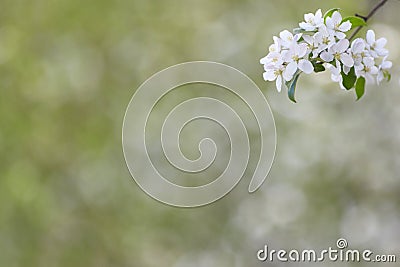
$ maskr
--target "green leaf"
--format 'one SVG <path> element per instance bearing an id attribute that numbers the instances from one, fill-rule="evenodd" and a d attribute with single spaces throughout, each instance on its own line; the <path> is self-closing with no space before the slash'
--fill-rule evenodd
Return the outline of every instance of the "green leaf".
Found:
<path id="1" fill-rule="evenodd" d="M 355 71 L 354 67 L 352 67 L 349 72 L 350 73 L 346 74 L 343 72 L 341 72 L 341 75 L 343 79 L 343 83 L 342 83 L 344 87 L 348 90 L 352 89 L 357 79 L 357 76 L 355 75 Z"/>
<path id="2" fill-rule="evenodd" d="M 288 88 L 288 95 L 289 99 L 295 103 L 297 103 L 295 99 L 295 91 L 298 79 L 300 75 L 300 72 L 297 72 L 294 77 L 290 82 L 286 83 L 286 84 Z"/>
<path id="3" fill-rule="evenodd" d="M 317 73 L 322 72 L 326 70 L 324 66 L 323 67 L 323 63 L 320 63 L 312 62 L 314 68 L 314 72 Z"/>
<path id="4" fill-rule="evenodd" d="M 339 11 L 341 9 L 339 8 L 333 8 L 329 10 L 324 14 L 324 20 L 325 22 L 327 17 L 331 17 L 332 15 L 335 11 Z"/>
<path id="5" fill-rule="evenodd" d="M 367 25 L 364 19 L 360 18 L 361 17 L 349 16 L 351 17 L 347 17 L 342 20 L 342 22 L 344 22 L 348 21 L 352 24 L 352 28 L 350 29 L 356 28 L 354 27 L 365 26 Z"/>
<path id="6" fill-rule="evenodd" d="M 364 77 L 359 77 L 357 80 L 355 87 L 357 98 L 358 101 L 364 94 L 365 92 L 365 83 L 366 81 Z"/>

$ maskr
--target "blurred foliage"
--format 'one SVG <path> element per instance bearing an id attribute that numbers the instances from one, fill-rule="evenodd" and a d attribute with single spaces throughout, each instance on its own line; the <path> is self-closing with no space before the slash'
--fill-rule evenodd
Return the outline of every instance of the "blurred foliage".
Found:
<path id="1" fill-rule="evenodd" d="M 312 78 L 299 80 L 297 96 L 300 104 L 289 103 L 285 94 L 277 94 L 273 85 L 262 81 L 262 68 L 258 61 L 265 53 L 273 35 L 283 28 L 294 29 L 304 13 L 334 7 L 342 8 L 344 15 L 367 12 L 374 1 L 301 1 L 290 0 L 222 1 L 170 0 L 166 1 L 92 0 L 83 1 L 71 0 L 1 0 L 0 5 L 0 158 L 0 266 L 177 266 L 259 266 L 254 253 L 265 244 L 278 248 L 315 248 L 332 246 L 338 237 L 347 237 L 351 246 L 368 248 L 383 253 L 398 252 L 400 248 L 400 159 L 399 56 L 398 41 L 400 36 L 398 11 L 400 2 L 393 0 L 372 19 L 370 27 L 389 39 L 390 59 L 394 62 L 393 81 L 380 88 L 368 87 L 364 98 L 356 104 L 351 95 L 341 91 L 322 74 Z M 243 182 L 228 196 L 212 205 L 197 209 L 178 209 L 161 204 L 144 194 L 135 184 L 126 169 L 121 147 L 121 127 L 125 108 L 136 88 L 153 73 L 173 64 L 192 60 L 210 60 L 232 65 L 250 76 L 260 87 L 270 101 L 278 127 L 278 148 L 275 164 L 267 181 L 261 190 L 251 195 L 246 194 L 247 181 Z"/>

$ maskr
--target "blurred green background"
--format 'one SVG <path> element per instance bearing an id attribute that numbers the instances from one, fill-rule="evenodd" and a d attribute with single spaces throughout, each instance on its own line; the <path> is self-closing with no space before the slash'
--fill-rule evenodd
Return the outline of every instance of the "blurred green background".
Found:
<path id="1" fill-rule="evenodd" d="M 292 104 L 284 93 L 278 94 L 273 84 L 262 81 L 262 67 L 257 61 L 266 54 L 273 35 L 284 29 L 294 29 L 304 13 L 340 6 L 344 15 L 365 14 L 376 1 L 325 1 L 269 0 L 236 1 L 188 0 L 184 1 L 74 0 L 0 0 L 0 266 L 14 267 L 21 266 L 175 266 L 286 266 L 282 263 L 258 263 L 255 252 L 266 244 L 274 248 L 324 248 L 334 245 L 339 236 L 346 238 L 352 248 L 369 248 L 377 253 L 396 253 L 400 258 L 400 132 L 399 79 L 400 1 L 392 0 L 372 19 L 369 27 L 389 40 L 390 58 L 394 63 L 392 82 L 379 87 L 369 86 L 365 97 L 357 103 L 353 92 L 346 92 L 330 81 L 328 74 L 303 76 L 298 85 L 297 104 Z M 153 200 L 141 191 L 130 176 L 125 164 L 121 146 L 121 127 L 126 106 L 137 87 L 151 75 L 168 66 L 191 60 L 210 60 L 232 65 L 250 76 L 259 86 L 268 99 L 275 116 L 278 134 L 278 144 L 275 163 L 265 184 L 257 193 L 249 195 L 246 191 L 249 180 L 242 180 L 239 186 L 226 197 L 212 205 L 195 209 L 182 209 L 170 207 Z M 357 264 L 336 263 L 335 266 L 352 266 Z"/>

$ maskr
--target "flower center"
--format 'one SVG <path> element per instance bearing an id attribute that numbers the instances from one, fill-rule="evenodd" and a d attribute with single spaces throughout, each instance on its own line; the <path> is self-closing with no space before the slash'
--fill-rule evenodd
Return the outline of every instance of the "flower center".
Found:
<path id="1" fill-rule="evenodd" d="M 276 70 L 274 71 L 274 75 L 277 77 L 281 75 L 283 72 L 281 69 Z"/>
<path id="2" fill-rule="evenodd" d="M 328 45 L 329 43 L 330 42 L 328 37 L 324 37 L 322 41 L 324 43 L 322 44 Z"/>
<path id="3" fill-rule="evenodd" d="M 340 60 L 341 58 L 341 57 L 340 53 L 335 53 L 334 57 L 336 60 Z"/>
<path id="4" fill-rule="evenodd" d="M 336 31 L 340 31 L 339 30 L 340 23 L 336 23 L 338 24 L 335 24 L 334 28 Z"/>
<path id="5" fill-rule="evenodd" d="M 291 58 L 295 61 L 298 62 L 299 61 L 299 57 L 296 55 L 295 55 Z"/>

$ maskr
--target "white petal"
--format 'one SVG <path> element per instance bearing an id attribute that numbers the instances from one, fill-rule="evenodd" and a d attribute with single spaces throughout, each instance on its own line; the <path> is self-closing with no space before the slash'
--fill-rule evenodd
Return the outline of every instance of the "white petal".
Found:
<path id="1" fill-rule="evenodd" d="M 346 35 L 342 32 L 336 32 L 335 34 L 337 38 L 341 40 L 346 38 Z"/>
<path id="2" fill-rule="evenodd" d="M 387 56 L 389 54 L 388 50 L 384 49 L 379 49 L 378 51 L 377 49 L 377 54 L 382 57 Z"/>
<path id="3" fill-rule="evenodd" d="M 303 43 L 299 45 L 298 44 L 297 49 L 298 57 L 301 58 L 305 56 L 307 52 L 307 45 L 304 43 Z"/>
<path id="4" fill-rule="evenodd" d="M 349 40 L 347 39 L 343 39 L 339 41 L 336 45 L 335 50 L 340 53 L 341 53 L 347 50 L 349 46 Z"/>
<path id="5" fill-rule="evenodd" d="M 351 22 L 347 21 L 343 23 L 339 26 L 339 30 L 343 32 L 346 32 L 350 30 L 352 25 Z"/>
<path id="6" fill-rule="evenodd" d="M 370 69 L 370 73 L 374 75 L 378 73 L 379 70 L 378 69 L 376 66 L 374 66 Z"/>
<path id="7" fill-rule="evenodd" d="M 344 65 L 348 67 L 352 67 L 354 65 L 354 61 L 352 57 L 348 54 L 347 53 L 343 53 L 342 55 L 341 53 L 341 60 Z"/>
<path id="8" fill-rule="evenodd" d="M 263 77 L 265 81 L 272 81 L 276 79 L 276 77 L 274 73 L 274 70 L 267 70 L 267 71 L 263 73 Z"/>
<path id="9" fill-rule="evenodd" d="M 327 17 L 326 20 L 326 22 L 325 22 L 328 29 L 334 29 L 335 26 L 334 23 L 333 19 L 331 17 Z"/>
<path id="10" fill-rule="evenodd" d="M 309 30 L 310 26 L 309 24 L 305 22 L 301 22 L 300 24 L 299 22 L 299 27 L 307 31 Z"/>
<path id="11" fill-rule="evenodd" d="M 322 59 L 326 62 L 331 62 L 333 60 L 334 56 L 330 53 L 323 51 L 325 52 L 322 52 L 320 56 L 321 58 Z"/>
<path id="12" fill-rule="evenodd" d="M 374 44 L 375 40 L 375 34 L 373 30 L 368 30 L 366 36 L 367 43 L 370 45 Z"/>
<path id="13" fill-rule="evenodd" d="M 356 71 L 357 73 L 357 71 L 360 72 L 364 69 L 364 65 L 363 64 L 359 64 L 359 65 L 354 66 Z"/>
<path id="14" fill-rule="evenodd" d="M 304 15 L 304 18 L 306 22 L 313 21 L 314 19 L 314 14 L 310 13 L 308 13 Z"/>
<path id="15" fill-rule="evenodd" d="M 377 40 L 376 43 L 376 47 L 378 48 L 382 48 L 386 45 L 387 41 L 387 39 L 385 38 L 381 38 Z"/>
<path id="16" fill-rule="evenodd" d="M 313 71 L 314 70 L 313 66 L 310 61 L 303 59 L 301 61 L 300 59 L 298 66 L 300 70 L 307 74 L 311 74 Z"/>
<path id="17" fill-rule="evenodd" d="M 290 81 L 293 77 L 294 74 L 297 70 L 297 63 L 295 62 L 291 62 L 286 68 L 283 73 L 283 77 L 285 80 L 286 81 Z"/>
<path id="18" fill-rule="evenodd" d="M 392 68 L 392 64 L 393 65 L 391 61 L 384 61 L 383 63 L 382 61 L 381 68 L 385 70 Z"/>
<path id="19" fill-rule="evenodd" d="M 365 43 L 363 39 L 359 38 L 358 38 L 353 41 L 351 46 L 352 50 L 353 53 L 357 53 L 358 54 L 362 52 L 365 48 Z"/>
<path id="20" fill-rule="evenodd" d="M 265 64 L 269 62 L 268 56 L 266 56 L 260 59 L 260 64 Z"/>
<path id="21" fill-rule="evenodd" d="M 321 9 L 318 9 L 315 14 L 315 18 L 318 19 L 322 19 L 322 13 Z"/>
<path id="22" fill-rule="evenodd" d="M 314 42 L 314 38 L 312 36 L 308 35 L 304 34 L 306 35 L 303 35 L 303 39 L 304 39 L 306 43 L 307 41 L 307 43 L 312 45 Z"/>
<path id="23" fill-rule="evenodd" d="M 293 40 L 297 42 L 302 36 L 304 34 L 301 33 L 296 34 L 294 35 Z"/>
<path id="24" fill-rule="evenodd" d="M 273 36 L 274 43 L 276 48 L 277 48 L 277 52 L 280 52 L 281 48 L 281 43 L 282 43 L 281 39 L 276 36 Z"/>
<path id="25" fill-rule="evenodd" d="M 282 60 L 285 62 L 289 62 L 293 61 L 292 55 L 293 57 L 293 52 L 289 50 L 286 50 L 282 52 Z"/>
<path id="26" fill-rule="evenodd" d="M 319 33 L 320 33 L 325 36 L 328 35 L 328 29 L 326 25 L 322 25 L 319 29 Z M 327 22 L 328 20 L 330 18 L 327 18 Z"/>
<path id="27" fill-rule="evenodd" d="M 379 57 L 377 52 L 373 50 L 370 49 L 368 52 L 369 56 L 373 58 L 378 58 Z"/>
<path id="28" fill-rule="evenodd" d="M 341 24 L 342 18 L 341 14 L 337 11 L 335 11 L 332 16 L 332 19 L 335 25 L 338 25 L 340 22 Z"/>
<path id="29" fill-rule="evenodd" d="M 343 72 L 347 75 L 350 71 L 351 68 L 347 66 L 343 66 Z"/>
<path id="30" fill-rule="evenodd" d="M 279 35 L 281 39 L 285 41 L 292 40 L 293 38 L 293 34 L 288 31 L 289 30 L 285 30 L 281 32 L 280 33 Z"/>
<path id="31" fill-rule="evenodd" d="M 374 66 L 375 65 L 375 61 L 374 58 L 370 57 L 365 57 L 364 59 L 363 57 L 363 62 L 365 66 L 370 67 Z"/>
<path id="32" fill-rule="evenodd" d="M 333 75 L 337 76 L 340 75 L 340 71 L 338 67 L 337 69 L 334 65 L 329 64 L 328 67 L 329 71 L 330 70 L 332 74 Z"/>
<path id="33" fill-rule="evenodd" d="M 282 82 L 282 76 L 279 75 L 276 80 L 276 87 L 278 92 L 281 92 Z"/>
<path id="34" fill-rule="evenodd" d="M 380 71 L 377 76 L 377 83 L 379 86 L 380 82 L 382 82 L 384 78 L 384 76 L 383 72 Z"/>

